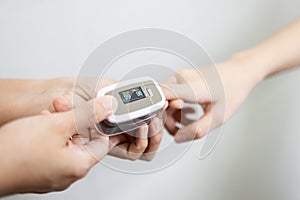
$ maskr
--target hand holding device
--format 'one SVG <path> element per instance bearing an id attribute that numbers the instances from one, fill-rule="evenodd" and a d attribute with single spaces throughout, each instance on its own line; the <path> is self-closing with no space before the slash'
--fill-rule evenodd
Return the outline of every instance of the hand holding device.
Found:
<path id="1" fill-rule="evenodd" d="M 100 98 L 92 100 L 73 110 L 66 112 L 52 114 L 48 111 L 42 111 L 43 115 L 34 116 L 20 119 L 7 124 L 1 127 L 0 132 L 0 154 L 1 158 L 0 173 L 0 196 L 15 193 L 34 192 L 41 193 L 66 189 L 75 181 L 85 176 L 91 167 L 94 165 L 108 153 L 109 147 L 109 141 L 108 137 L 100 135 L 94 130 L 89 129 L 95 123 L 106 118 L 112 113 L 112 109 L 110 105 L 111 97 L 100 97 Z M 91 130 L 91 141 L 87 140 L 84 144 L 80 141 L 86 139 L 78 136 L 77 130 Z M 75 115 L 80 115 L 82 120 L 78 121 L 73 119 Z"/>
<path id="2" fill-rule="evenodd" d="M 97 97 L 105 95 L 110 95 L 114 97 L 117 102 L 117 108 L 115 112 L 104 121 L 96 124 L 96 129 L 101 133 L 107 135 L 116 135 L 135 130 L 143 124 L 147 124 L 162 110 L 166 103 L 165 97 L 158 83 L 153 79 L 149 77 L 139 77 L 141 78 L 132 79 L 116 83 L 112 85 L 107 86 L 99 90 Z"/>
<path id="3" fill-rule="evenodd" d="M 110 148 L 109 155 L 125 159 L 133 160 L 140 159 L 149 161 L 153 159 L 160 144 L 162 138 L 162 134 L 163 124 L 162 116 L 160 113 L 153 118 L 146 125 L 146 121 L 140 125 L 137 129 L 129 131 L 123 134 L 118 134 L 110 137 Z M 102 88 L 110 85 L 117 82 L 102 79 L 98 82 L 96 78 L 87 78 L 75 81 L 77 82 L 74 89 L 70 88 L 69 92 L 62 96 L 55 98 L 53 102 L 53 106 L 56 112 L 62 112 L 67 111 L 82 104 L 95 96 L 95 90 L 98 91 Z M 72 99 L 74 95 L 77 100 L 74 106 Z M 164 106 L 163 110 L 167 107 L 168 103 L 164 101 Z"/>

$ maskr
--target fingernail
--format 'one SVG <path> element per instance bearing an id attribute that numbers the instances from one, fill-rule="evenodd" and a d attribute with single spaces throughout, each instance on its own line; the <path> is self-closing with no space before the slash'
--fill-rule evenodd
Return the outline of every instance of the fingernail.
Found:
<path id="1" fill-rule="evenodd" d="M 184 101 L 182 100 L 178 100 L 178 103 L 179 109 L 182 109 L 184 105 Z"/>
<path id="2" fill-rule="evenodd" d="M 160 131 L 161 129 L 161 121 L 157 118 L 153 119 L 156 121 L 154 121 L 155 131 L 156 133 Z"/>
<path id="3" fill-rule="evenodd" d="M 65 108 L 71 108 L 72 106 L 72 104 L 67 97 L 63 97 L 61 100 L 63 101 L 61 103 L 63 104 L 61 106 Z"/>
<path id="4" fill-rule="evenodd" d="M 186 138 L 184 134 L 176 134 L 175 137 L 175 142 L 180 143 L 187 141 L 186 140 Z"/>
<path id="5" fill-rule="evenodd" d="M 140 137 L 143 138 L 147 138 L 148 136 L 148 125 L 144 125 L 140 127 L 141 129 L 141 133 Z"/>
<path id="6" fill-rule="evenodd" d="M 113 112 L 114 108 L 114 105 L 116 105 L 116 100 L 111 96 L 103 96 L 98 98 L 101 103 L 105 109 L 109 112 Z"/>

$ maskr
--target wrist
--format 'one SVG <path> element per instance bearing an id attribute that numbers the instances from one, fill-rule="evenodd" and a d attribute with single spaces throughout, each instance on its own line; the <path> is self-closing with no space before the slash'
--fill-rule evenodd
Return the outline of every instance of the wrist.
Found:
<path id="1" fill-rule="evenodd" d="M 252 71 L 256 71 L 257 78 L 261 79 L 259 80 L 261 81 L 267 78 L 274 73 L 274 69 L 276 69 L 281 62 L 279 58 L 279 60 L 277 60 L 276 56 L 272 55 L 272 52 L 269 52 L 259 46 L 255 47 L 235 54 L 230 58 L 238 60 L 243 63 L 246 64 L 252 68 Z"/>
<path id="2" fill-rule="evenodd" d="M 53 99 L 58 96 L 61 96 L 67 93 L 72 91 L 73 85 L 73 78 L 56 78 L 58 79 L 40 80 L 2 80 L 0 91 L 4 94 L 0 100 L 0 110 L 1 114 L 0 121 L 0 126 L 8 122 L 19 118 L 37 114 L 44 110 L 50 110 L 52 113 L 54 110 L 52 104 Z"/>
<path id="3" fill-rule="evenodd" d="M 266 77 L 266 73 L 264 68 L 260 67 L 260 63 L 255 61 L 252 57 L 248 52 L 244 52 L 235 54 L 225 61 L 216 65 L 220 76 L 222 80 L 224 89 L 226 93 L 230 93 L 234 88 L 238 88 L 238 94 L 246 97 L 250 93 L 252 89 Z"/>
<path id="4" fill-rule="evenodd" d="M 246 51 L 240 52 L 233 55 L 225 62 L 232 63 L 231 66 L 235 67 L 237 72 L 239 72 L 243 74 L 246 74 L 247 79 L 245 81 L 249 80 L 248 81 L 248 83 L 253 87 L 254 87 L 266 78 L 267 78 L 270 73 L 269 70 L 268 64 L 264 60 L 257 58 L 256 53 L 255 54 L 252 50 L 248 50 Z"/>

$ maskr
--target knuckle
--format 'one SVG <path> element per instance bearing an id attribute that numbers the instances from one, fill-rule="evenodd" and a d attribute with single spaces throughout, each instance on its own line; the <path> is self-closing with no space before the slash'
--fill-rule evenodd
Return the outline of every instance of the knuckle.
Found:
<path id="1" fill-rule="evenodd" d="M 105 116 L 107 115 L 107 111 L 105 110 L 100 102 L 96 100 L 94 100 L 94 101 L 88 104 L 85 108 L 85 114 L 88 118 L 90 125 L 92 125 L 96 122 L 98 122 L 102 121 Z"/>
<path id="2" fill-rule="evenodd" d="M 77 111 L 76 116 L 74 117 L 78 118 L 75 120 L 80 124 L 81 124 L 81 120 L 85 121 L 83 122 L 88 122 L 90 126 L 91 124 L 92 126 L 93 122 L 97 119 L 97 116 L 94 108 L 94 104 L 91 102 L 89 102 L 83 106 L 80 110 L 74 110 Z"/>
<path id="3" fill-rule="evenodd" d="M 71 182 L 68 183 L 66 184 L 67 183 L 63 184 L 62 184 L 58 186 L 52 186 L 55 187 L 51 189 L 51 191 L 55 191 L 59 192 L 65 190 L 70 187 L 70 185 L 73 183 Z"/>
<path id="4" fill-rule="evenodd" d="M 221 123 L 222 125 L 224 121 L 224 117 L 222 115 L 218 115 L 215 117 L 214 124 L 216 124 L 218 127 Z"/>
<path id="5" fill-rule="evenodd" d="M 71 181 L 68 177 L 67 179 L 62 181 L 56 182 L 58 181 L 53 182 L 49 181 L 48 184 L 46 191 L 50 191 L 48 192 L 55 191 L 62 191 L 68 188 L 73 182 L 74 181 Z"/>
<path id="6" fill-rule="evenodd" d="M 161 142 L 162 138 L 162 134 L 158 134 L 160 135 L 157 135 L 151 138 L 151 145 L 159 145 Z"/>
<path id="7" fill-rule="evenodd" d="M 205 135 L 201 132 L 196 132 L 194 139 L 199 139 L 203 137 Z"/>
<path id="8" fill-rule="evenodd" d="M 131 161 L 135 161 L 139 158 L 133 157 L 129 157 L 127 158 Z"/>
<path id="9" fill-rule="evenodd" d="M 203 126 L 197 128 L 195 131 L 194 139 L 199 139 L 203 137 L 207 133 L 208 129 L 209 126 L 205 125 L 201 125 Z"/>
<path id="10" fill-rule="evenodd" d="M 141 160 L 148 161 L 149 162 L 153 160 L 153 157 L 146 155 L 144 156 L 143 157 L 142 155 Z"/>
<path id="11" fill-rule="evenodd" d="M 140 156 L 140 154 L 132 152 L 129 152 L 128 155 L 127 159 L 129 159 L 131 161 L 136 161 Z"/>
<path id="12" fill-rule="evenodd" d="M 149 162 L 153 160 L 153 157 L 151 157 L 147 156 L 147 158 L 146 156 L 144 160 Z"/>
<path id="13" fill-rule="evenodd" d="M 143 142 L 141 143 L 136 146 L 136 150 L 140 152 L 142 152 L 146 149 L 148 145 L 147 142 Z"/>
<path id="14" fill-rule="evenodd" d="M 95 100 L 95 104 L 93 110 L 94 119 L 96 119 L 98 121 L 102 121 L 103 114 L 104 115 L 106 114 L 106 110 L 104 108 L 103 110 L 103 105 L 100 103 L 102 102 L 96 101 Z"/>
<path id="15" fill-rule="evenodd" d="M 151 154 L 146 157 L 147 162 L 148 161 L 152 161 L 153 160 L 155 156 L 155 152 Z"/>

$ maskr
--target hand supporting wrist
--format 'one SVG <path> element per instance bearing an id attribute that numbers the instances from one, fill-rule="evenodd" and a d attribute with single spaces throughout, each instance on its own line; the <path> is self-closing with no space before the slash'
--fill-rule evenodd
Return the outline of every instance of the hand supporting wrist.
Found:
<path id="1" fill-rule="evenodd" d="M 52 101 L 55 97 L 63 95 L 68 92 L 72 91 L 73 83 L 73 79 L 65 78 L 58 78 L 60 79 L 40 80 L 1 80 L 0 89 L 1 93 L 0 102 L 0 112 L 2 113 L 0 117 L 0 125 L 1 125 L 15 119 L 27 116 L 36 114 L 43 110 L 47 110 L 54 111 L 52 107 Z"/>

